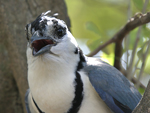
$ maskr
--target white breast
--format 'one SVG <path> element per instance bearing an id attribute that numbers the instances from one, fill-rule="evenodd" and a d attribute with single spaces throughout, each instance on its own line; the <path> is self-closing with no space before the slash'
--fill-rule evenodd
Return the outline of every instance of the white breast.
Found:
<path id="1" fill-rule="evenodd" d="M 73 81 L 74 83 L 75 76 L 73 72 L 68 66 L 64 67 L 63 68 L 60 61 L 60 65 L 53 65 L 53 62 L 49 62 L 48 60 L 43 61 L 42 57 L 41 59 L 39 58 L 38 60 L 34 61 L 35 62 L 31 64 L 33 65 L 29 65 L 28 70 L 28 80 L 31 93 L 34 99 L 41 110 L 47 113 L 63 113 L 68 111 L 72 104 L 72 100 L 74 99 L 74 86 Z M 66 70 L 62 70 L 65 68 L 66 68 Z"/>
<path id="2" fill-rule="evenodd" d="M 80 72 L 80 74 L 82 78 L 84 85 L 84 99 L 82 103 L 82 107 L 80 109 L 79 113 L 112 113 L 112 112 L 108 107 L 103 101 L 95 90 L 93 86 L 91 84 L 89 80 L 88 76 L 86 76 L 84 72 Z"/>
<path id="3" fill-rule="evenodd" d="M 29 57 L 28 60 L 28 80 L 31 93 L 31 94 L 36 102 L 40 109 L 46 113 L 64 113 L 68 111 L 72 105 L 72 102 L 75 96 L 74 92 L 75 88 L 74 89 L 75 69 L 75 63 L 74 65 L 69 62 L 66 61 L 61 59 L 58 63 L 51 61 L 45 57 L 44 59 L 43 56 L 34 58 L 33 59 L 32 55 L 26 55 Z M 78 113 L 112 113 L 110 109 L 107 106 L 102 100 L 97 93 L 89 81 L 89 78 L 82 72 L 80 72 L 81 78 L 83 82 L 84 91 L 84 95 L 83 99 L 82 104 Z M 30 49 L 27 51 L 31 51 Z M 76 59 L 71 59 L 74 60 Z"/>

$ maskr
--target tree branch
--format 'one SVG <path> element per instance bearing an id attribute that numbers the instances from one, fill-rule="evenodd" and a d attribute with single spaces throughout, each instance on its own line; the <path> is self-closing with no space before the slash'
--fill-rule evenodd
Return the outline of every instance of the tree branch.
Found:
<path id="1" fill-rule="evenodd" d="M 150 100 L 149 102 L 150 96 L 150 80 L 149 82 L 146 89 L 144 94 L 141 100 L 137 106 L 132 113 L 150 113 Z"/>
<path id="2" fill-rule="evenodd" d="M 121 59 L 120 61 L 123 52 L 122 51 L 122 42 L 125 36 L 131 31 L 137 27 L 147 23 L 150 22 L 150 12 L 149 12 L 145 14 L 138 13 L 132 18 L 130 20 L 123 28 L 124 29 L 121 29 L 118 33 L 118 35 L 116 35 L 116 39 L 115 52 L 115 56 L 114 67 L 116 67 L 119 71 L 121 68 L 121 61 L 120 63 Z"/>
<path id="3" fill-rule="evenodd" d="M 101 45 L 87 56 L 91 57 L 94 56 L 96 54 L 101 50 L 107 46 L 108 45 L 112 43 L 116 43 L 115 48 L 115 55 L 114 68 L 115 66 L 118 70 L 122 71 L 121 68 L 122 66 L 120 61 L 122 54 L 122 42 L 126 35 L 131 31 L 137 27 L 148 23 L 150 22 L 150 12 L 145 13 L 147 14 L 143 14 L 139 13 L 137 14 L 129 20 L 123 28 L 119 31 L 109 40 L 102 45 Z M 137 80 L 133 79 L 130 80 L 134 83 L 136 81 L 137 83 Z M 142 86 L 143 89 L 145 87 L 141 84 L 139 85 Z"/>
<path id="4" fill-rule="evenodd" d="M 112 38 L 102 45 L 101 45 L 96 49 L 88 55 L 90 57 L 95 55 L 96 54 L 105 47 L 110 44 L 115 42 L 117 44 L 122 41 L 125 36 L 131 31 L 137 27 L 145 24 L 149 22 L 150 22 L 150 12 L 149 12 L 145 14 L 139 14 L 139 13 L 137 14 L 129 20 L 123 28 L 115 34 Z M 118 54 L 122 53 L 122 51 L 118 53 Z"/>
<path id="5" fill-rule="evenodd" d="M 96 54 L 101 50 L 107 46 L 108 45 L 114 42 L 115 42 L 114 38 L 112 38 L 106 42 L 102 45 L 101 45 L 88 55 L 86 56 L 90 57 L 94 56 Z"/>
<path id="6" fill-rule="evenodd" d="M 133 67 L 133 63 L 135 58 L 135 54 L 137 50 L 138 43 L 140 39 L 141 31 L 142 30 L 141 25 L 138 29 L 136 38 L 133 49 L 131 56 L 131 58 L 129 66 L 127 69 L 128 74 L 127 72 L 127 77 L 130 81 L 133 75 L 132 74 Z M 143 8 L 142 13 L 145 13 L 147 7 L 148 1 L 149 3 L 149 0 L 145 0 L 145 2 Z"/>

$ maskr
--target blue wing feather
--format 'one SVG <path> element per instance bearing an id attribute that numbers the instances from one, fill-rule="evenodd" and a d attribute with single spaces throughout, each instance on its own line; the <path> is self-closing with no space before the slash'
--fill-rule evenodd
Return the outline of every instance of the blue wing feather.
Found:
<path id="1" fill-rule="evenodd" d="M 84 69 L 84 71 L 88 74 L 89 78 L 90 81 L 93 86 L 102 99 L 115 113 L 122 113 L 126 111 L 130 111 L 128 113 L 132 112 L 132 111 L 136 106 L 140 100 L 141 98 L 141 94 L 135 89 L 133 84 L 120 72 L 115 68 L 104 62 L 99 59 L 93 58 L 88 58 L 87 63 L 87 64 Z"/>
<path id="2" fill-rule="evenodd" d="M 102 99 L 113 112 L 118 113 L 125 113 L 116 105 L 112 96 L 105 92 L 101 89 L 99 89 L 95 88 L 98 93 Z"/>

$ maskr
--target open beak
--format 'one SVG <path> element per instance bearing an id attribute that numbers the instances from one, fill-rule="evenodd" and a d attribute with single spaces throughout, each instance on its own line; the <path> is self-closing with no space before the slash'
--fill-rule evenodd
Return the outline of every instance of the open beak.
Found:
<path id="1" fill-rule="evenodd" d="M 37 56 L 47 52 L 50 52 L 51 47 L 56 45 L 57 44 L 56 41 L 55 42 L 52 38 L 48 37 L 44 37 L 40 38 L 35 36 L 32 36 L 31 39 L 31 44 L 32 52 L 33 56 Z"/>

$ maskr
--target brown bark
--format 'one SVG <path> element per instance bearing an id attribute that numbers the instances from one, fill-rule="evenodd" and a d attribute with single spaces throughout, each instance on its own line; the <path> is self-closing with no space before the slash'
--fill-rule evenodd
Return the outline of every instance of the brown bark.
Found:
<path id="1" fill-rule="evenodd" d="M 144 94 L 141 100 L 137 106 L 132 113 L 150 113 L 150 80 L 149 82 L 146 89 Z"/>
<path id="2" fill-rule="evenodd" d="M 22 1 L 14 0 L 0 0 L 0 93 L 0 112 L 3 113 L 24 113 L 26 112 L 25 108 L 24 99 L 25 93 L 28 87 L 27 82 L 27 73 L 26 52 L 26 46 L 27 42 L 24 30 L 25 25 L 35 19 L 39 14 L 48 10 L 52 10 L 53 13 L 57 12 L 60 13 L 59 18 L 64 20 L 68 25 L 70 28 L 70 22 L 67 13 L 66 4 L 65 6 L 64 0 L 20 0 Z"/>

